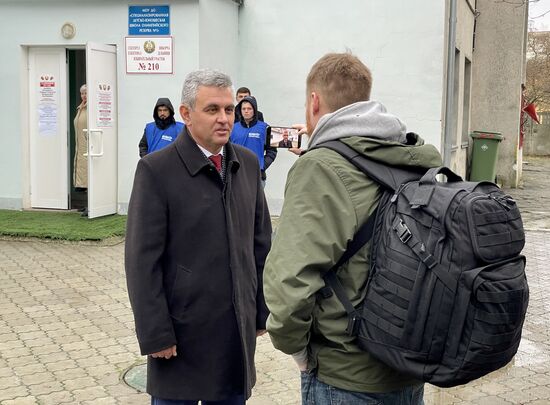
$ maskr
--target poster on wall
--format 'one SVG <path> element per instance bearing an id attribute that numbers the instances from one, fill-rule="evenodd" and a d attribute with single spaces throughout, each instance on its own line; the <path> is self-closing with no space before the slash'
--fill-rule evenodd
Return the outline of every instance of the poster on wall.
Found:
<path id="1" fill-rule="evenodd" d="M 38 85 L 38 101 L 37 105 L 38 111 L 38 123 L 39 135 L 55 135 L 57 132 L 58 98 L 58 87 L 54 76 L 49 74 L 43 74 L 39 76 Z"/>
<path id="2" fill-rule="evenodd" d="M 126 71 L 129 74 L 173 74 L 173 39 L 170 35 L 166 37 L 125 37 Z"/>
<path id="3" fill-rule="evenodd" d="M 98 83 L 96 89 L 97 93 L 97 120 L 96 124 L 98 128 L 112 127 L 113 123 L 113 95 L 112 86 L 107 83 Z"/>

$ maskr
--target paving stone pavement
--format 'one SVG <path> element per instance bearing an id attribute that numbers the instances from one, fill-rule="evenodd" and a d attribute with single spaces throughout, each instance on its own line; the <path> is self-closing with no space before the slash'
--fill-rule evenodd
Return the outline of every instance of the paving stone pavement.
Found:
<path id="1" fill-rule="evenodd" d="M 149 396 L 125 385 L 122 378 L 126 369 L 143 362 L 137 347 L 132 316 L 126 292 L 123 265 L 123 243 L 106 246 L 83 244 L 9 240 L 0 240 L 0 405 L 51 404 L 149 404 Z M 506 367 L 472 383 L 451 389 L 441 389 L 427 385 L 425 399 L 426 405 L 439 404 L 550 404 L 550 273 L 547 268 L 550 256 L 550 209 L 545 201 L 550 194 L 550 159 L 529 159 L 525 172 L 523 189 L 510 190 L 525 214 L 527 242 L 524 252 L 528 259 L 527 271 L 531 293 L 530 302 L 521 345 L 515 359 Z M 291 358 L 273 349 L 268 336 L 259 338 L 256 360 L 259 378 L 249 405 L 300 404 L 299 377 Z"/>

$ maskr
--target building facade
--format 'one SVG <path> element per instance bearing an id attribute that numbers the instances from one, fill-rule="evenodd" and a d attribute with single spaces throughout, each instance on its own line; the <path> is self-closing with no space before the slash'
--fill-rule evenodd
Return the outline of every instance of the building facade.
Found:
<path id="1" fill-rule="evenodd" d="M 521 86 L 523 79 L 527 7 L 485 0 L 373 1 L 349 0 L 338 3 L 326 1 L 194 0 L 138 0 L 131 2 L 100 0 L 0 0 L 0 10 L 5 19 L 1 29 L 6 40 L 0 71 L 4 90 L 0 93 L 0 115 L 5 129 L 0 141 L 0 170 L 10 175 L 0 176 L 0 209 L 74 209 L 73 155 L 74 151 L 73 121 L 79 101 L 79 87 L 86 82 L 90 90 L 88 126 L 90 181 L 87 199 L 93 216 L 126 212 L 138 155 L 138 146 L 145 124 L 152 120 L 153 107 L 158 97 L 169 97 L 177 110 L 183 78 L 191 69 L 214 68 L 230 73 L 236 87 L 248 86 L 256 97 L 269 125 L 285 126 L 304 121 L 305 79 L 311 65 L 325 53 L 351 50 L 373 70 L 374 82 L 372 96 L 405 121 L 408 127 L 441 150 L 448 165 L 464 177 L 467 173 L 471 129 L 499 131 L 506 135 L 499 154 L 498 179 L 504 184 L 515 186 L 518 180 L 517 161 L 521 159 L 517 143 Z M 266 192 L 273 214 L 278 214 L 283 198 L 286 173 L 297 157 L 283 149 L 268 172 Z M 132 64 L 132 44 L 144 44 L 148 39 L 159 46 L 169 40 L 166 57 L 158 66 L 146 58 Z M 131 11 L 155 9 L 168 10 L 168 20 L 161 15 L 162 26 L 141 24 L 146 32 L 136 35 L 136 21 Z"/>

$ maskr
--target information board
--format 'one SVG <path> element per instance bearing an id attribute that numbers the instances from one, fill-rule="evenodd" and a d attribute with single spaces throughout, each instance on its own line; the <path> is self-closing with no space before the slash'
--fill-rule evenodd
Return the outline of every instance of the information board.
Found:
<path id="1" fill-rule="evenodd" d="M 170 10 L 168 5 L 163 5 L 143 6 L 129 6 L 128 25 L 128 35 L 134 36 L 141 35 L 145 35 L 149 36 L 154 35 L 170 35 Z"/>

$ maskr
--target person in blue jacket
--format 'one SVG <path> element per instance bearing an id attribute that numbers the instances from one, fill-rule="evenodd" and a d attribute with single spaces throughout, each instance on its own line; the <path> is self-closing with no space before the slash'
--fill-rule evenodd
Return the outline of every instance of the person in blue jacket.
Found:
<path id="1" fill-rule="evenodd" d="M 154 122 L 146 124 L 143 135 L 139 143 L 139 155 L 142 157 L 152 152 L 159 150 L 173 142 L 182 130 L 185 124 L 175 121 L 174 114 L 174 108 L 168 98 L 159 98 L 155 106 L 153 114 Z"/>
<path id="2" fill-rule="evenodd" d="M 253 151 L 257 156 L 259 160 L 261 172 L 262 184 L 265 185 L 266 177 L 265 173 L 267 169 L 275 159 L 277 154 L 277 149 L 270 146 L 266 140 L 268 124 L 258 119 L 257 103 L 255 97 L 245 97 L 236 105 L 236 115 L 238 111 L 240 119 L 234 126 L 230 137 L 230 141 L 236 144 L 241 145 Z"/>

